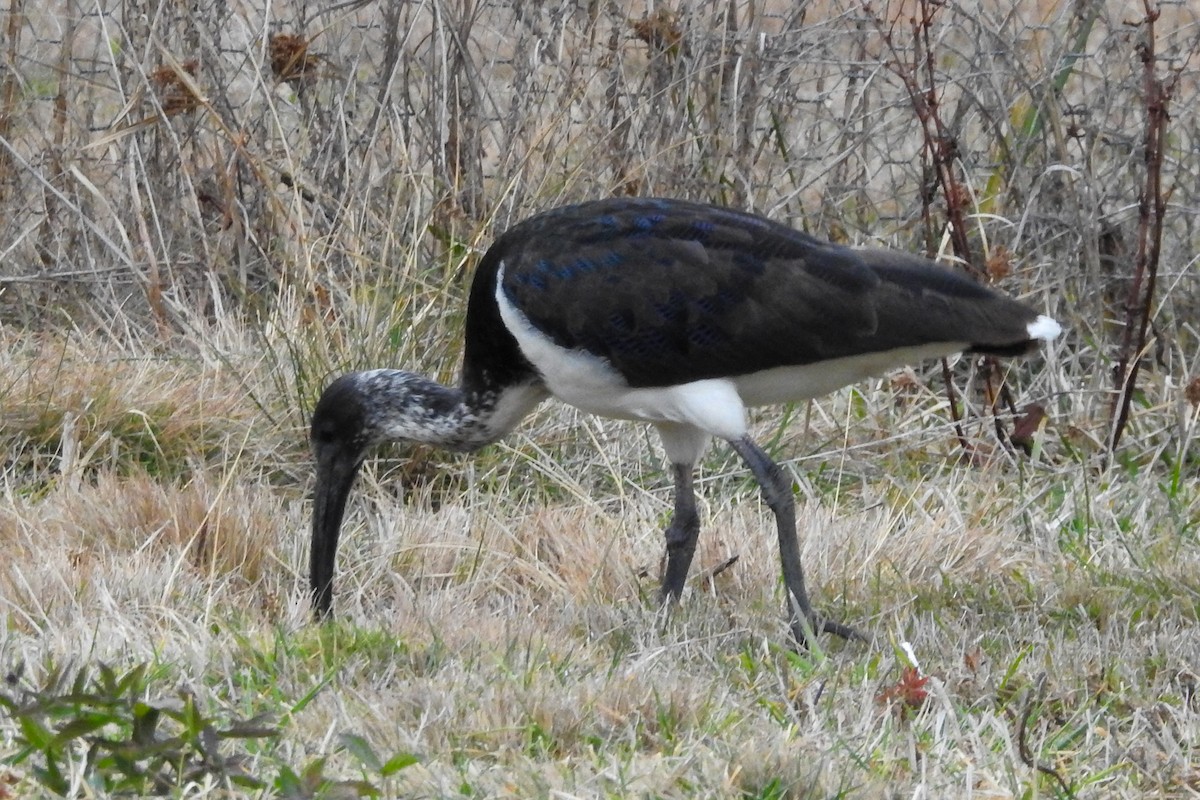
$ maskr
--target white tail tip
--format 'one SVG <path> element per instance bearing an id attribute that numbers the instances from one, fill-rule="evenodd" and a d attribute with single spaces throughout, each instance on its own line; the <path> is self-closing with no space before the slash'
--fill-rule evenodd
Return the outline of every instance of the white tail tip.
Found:
<path id="1" fill-rule="evenodd" d="M 1041 315 L 1026 327 L 1030 338 L 1045 341 L 1050 341 L 1056 338 L 1062 331 L 1062 327 L 1057 321 L 1050 317 L 1045 315 Z"/>

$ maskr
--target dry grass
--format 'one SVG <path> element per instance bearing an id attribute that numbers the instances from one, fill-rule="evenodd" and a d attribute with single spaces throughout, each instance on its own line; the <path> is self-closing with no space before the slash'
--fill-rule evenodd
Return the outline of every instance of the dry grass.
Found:
<path id="1" fill-rule="evenodd" d="M 1200 186 L 1197 15 L 1189 4 L 1164 4 L 1158 44 L 1162 73 L 1178 72 L 1163 172 L 1168 201 L 1158 295 L 1130 430 L 1108 459 L 1114 362 L 1137 231 L 1142 103 L 1137 29 L 1127 4 L 945 3 L 931 27 L 941 111 L 955 130 L 971 247 L 1000 285 L 1061 318 L 1070 332 L 1041 358 L 1007 368 L 1017 406 L 1040 402 L 1050 413 L 1029 457 L 998 442 L 973 363 L 951 370 L 974 457 L 963 460 L 938 367 L 923 366 L 796 408 L 760 413 L 757 432 L 795 477 L 806 566 L 818 608 L 875 634 L 875 642 L 798 654 L 787 651 L 771 522 L 742 468 L 720 448 L 705 461 L 699 484 L 705 528 L 685 603 L 668 617 L 653 602 L 670 484 L 649 431 L 547 405 L 508 440 L 473 458 L 399 447 L 368 461 L 347 521 L 332 625 L 311 624 L 306 593 L 309 469 L 305 415 L 330 374 L 367 365 L 406 365 L 452 381 L 461 346 L 462 300 L 476 255 L 510 221 L 561 201 L 625 192 L 685 196 L 749 207 L 836 239 L 945 251 L 944 198 L 935 195 L 911 101 L 884 39 L 911 55 L 909 17 L 921 4 L 740 2 L 512 4 L 471 0 L 426 4 L 388 0 L 335 10 L 302 1 L 271 13 L 233 2 L 204 12 L 137 4 L 9 10 L 0 73 L 0 536 L 0 655 L 14 692 L 66 664 L 153 665 L 147 698 L 187 688 L 209 709 L 275 718 L 280 733 L 254 746 L 223 742 L 281 796 L 286 770 L 375 783 L 387 797 L 1193 797 L 1200 793 L 1200 486 L 1197 231 Z M 16 720 L 0 718 L 0 791 L 37 792 Z M 356 732 L 382 757 L 411 752 L 419 762 L 385 778 L 340 736 Z M 228 797 L 239 792 L 209 775 L 175 794 Z M 904 642 L 929 681 L 904 695 Z M 293 796 L 348 796 L 356 787 L 314 782 Z M 87 767 L 80 750 L 67 769 L 82 797 Z"/>
<path id="2" fill-rule="evenodd" d="M 711 492 L 697 575 L 736 553 L 741 560 L 710 583 L 697 577 L 681 611 L 666 620 L 649 601 L 665 499 L 662 489 L 606 508 L 586 500 L 520 512 L 505 495 L 468 490 L 461 503 L 434 510 L 398 500 L 368 479 L 369 516 L 351 519 L 341 565 L 337 625 L 323 634 L 311 626 L 302 582 L 304 510 L 293 493 L 191 486 L 168 491 L 148 480 L 102 477 L 84 490 L 60 491 L 35 504 L 15 503 L 4 523 L 7 552 L 5 657 L 37 673 L 48 659 L 153 660 L 216 702 L 282 714 L 320 682 L 329 681 L 301 711 L 289 715 L 280 753 L 295 762 L 330 749 L 335 732 L 357 731 L 383 752 L 413 751 L 422 761 L 390 785 L 392 795 L 537 794 L 742 796 L 779 788 L 884 797 L 905 784 L 939 795 L 1010 796 L 1041 782 L 1018 755 L 1018 720 L 1031 715 L 1030 746 L 1085 794 L 1180 790 L 1192 780 L 1197 712 L 1186 680 L 1196 665 L 1197 547 L 1181 542 L 1157 487 L 1133 483 L 1088 488 L 1061 470 L 1043 469 L 1027 480 L 1062 493 L 1062 506 L 1011 488 L 1013 469 L 958 470 L 890 494 L 888 481 L 873 483 L 832 509 L 816 501 L 805 504 L 805 558 L 822 607 L 871 629 L 877 643 L 812 658 L 791 656 L 773 644 L 785 641 L 769 522 L 747 492 Z M 886 642 L 910 641 L 930 682 L 930 698 L 908 719 L 876 699 L 905 663 Z M 206 524 L 237 544 L 207 561 L 199 556 L 195 534 Z M 1041 675 L 1049 675 L 1043 695 L 1031 697 Z M 1093 516 L 1084 530 L 1072 531 L 1082 513 Z"/>

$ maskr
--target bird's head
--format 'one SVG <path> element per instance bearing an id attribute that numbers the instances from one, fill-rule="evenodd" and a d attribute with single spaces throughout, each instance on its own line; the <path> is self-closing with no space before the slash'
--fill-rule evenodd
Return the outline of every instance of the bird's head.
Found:
<path id="1" fill-rule="evenodd" d="M 333 571 L 340 529 L 349 492 L 359 468 L 373 439 L 371 419 L 367 401 L 360 388 L 360 374 L 349 374 L 337 379 L 323 393 L 313 413 L 310 434 L 310 441 L 316 463 L 310 563 L 310 585 L 314 610 L 318 617 L 326 617 L 331 610 Z"/>
<path id="2" fill-rule="evenodd" d="M 456 437 L 467 417 L 463 412 L 460 392 L 414 374 L 398 370 L 373 370 L 345 375 L 332 382 L 319 399 L 312 416 L 310 439 L 316 463 L 310 560 L 310 586 L 315 614 L 321 619 L 330 613 L 336 552 L 348 496 L 359 468 L 372 445 L 388 441 L 416 441 L 459 450 L 462 445 Z"/>

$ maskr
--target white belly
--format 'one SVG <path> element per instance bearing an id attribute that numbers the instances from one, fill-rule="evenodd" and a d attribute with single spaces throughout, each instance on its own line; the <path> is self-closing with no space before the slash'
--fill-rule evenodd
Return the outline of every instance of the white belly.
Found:
<path id="1" fill-rule="evenodd" d="M 797 401 L 818 397 L 869 377 L 880 375 L 891 369 L 925 360 L 944 357 L 960 352 L 970 345 L 964 343 L 933 343 L 915 347 L 902 348 L 819 362 L 801 366 L 782 367 L 735 377 L 732 381 L 746 406 L 758 406 Z"/>

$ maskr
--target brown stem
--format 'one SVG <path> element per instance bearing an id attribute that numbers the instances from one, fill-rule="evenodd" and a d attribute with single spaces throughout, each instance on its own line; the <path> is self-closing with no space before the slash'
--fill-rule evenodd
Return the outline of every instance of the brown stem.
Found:
<path id="1" fill-rule="evenodd" d="M 1039 678 L 1036 687 L 1027 694 L 1019 719 L 1017 735 L 1019 754 L 1023 762 L 1029 767 L 1054 778 L 1067 796 L 1073 796 L 1072 788 L 1055 768 L 1040 761 L 1035 758 L 1028 744 L 1028 723 L 1036 705 L 1041 702 L 1044 692 L 1046 680 L 1044 672 Z"/>
<path id="2" fill-rule="evenodd" d="M 976 265 L 967 234 L 967 202 L 969 195 L 955 167 L 959 155 L 957 140 L 941 116 L 935 57 L 931 30 L 940 3 L 935 0 L 920 0 L 917 13 L 910 20 L 913 36 L 913 53 L 911 61 L 903 61 L 894 44 L 890 30 L 883 32 L 884 41 L 894 57 L 889 66 L 906 88 L 915 115 L 920 124 L 925 144 L 924 155 L 932 166 L 933 177 L 944 198 L 952 248 L 956 257 L 975 278 L 983 280 L 987 274 Z M 985 358 L 982 373 L 990 408 L 994 411 L 997 397 L 1011 409 L 1015 405 L 993 358 Z M 957 437 L 964 451 L 970 454 L 970 447 L 961 426 L 948 366 L 943 360 L 943 372 Z M 934 229 L 932 217 L 933 186 L 922 193 L 922 214 L 926 225 L 928 248 L 934 248 Z M 996 416 L 997 435 L 1002 443 L 1008 440 L 1000 419 Z M 876 17 L 876 22 L 882 32 L 882 22 Z"/>
<path id="3" fill-rule="evenodd" d="M 1125 306 L 1125 322 L 1114 378 L 1116 391 L 1111 410 L 1112 424 L 1108 450 L 1110 455 L 1115 451 L 1127 425 L 1143 352 L 1145 348 L 1156 286 L 1165 214 L 1165 199 L 1162 188 L 1163 152 L 1169 115 L 1168 109 L 1178 75 L 1165 81 L 1156 73 L 1155 26 L 1160 11 L 1148 0 L 1143 0 L 1145 36 L 1137 51 L 1142 64 L 1146 115 L 1143 149 L 1146 173 L 1139 199 L 1138 245 L 1133 274 Z"/>

